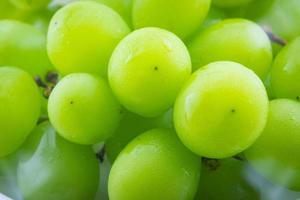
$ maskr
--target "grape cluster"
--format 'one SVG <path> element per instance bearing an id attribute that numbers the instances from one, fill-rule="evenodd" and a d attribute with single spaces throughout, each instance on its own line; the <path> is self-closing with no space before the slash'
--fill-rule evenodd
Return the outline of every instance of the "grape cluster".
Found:
<path id="1" fill-rule="evenodd" d="M 300 55 L 300 0 L 78 0 L 63 1 L 55 0 L 0 0 L 0 200 L 3 194 L 17 200 L 90 200 L 99 199 L 122 200 L 233 200 L 279 199 L 266 192 L 264 188 L 280 188 L 285 199 L 300 198 Z"/>

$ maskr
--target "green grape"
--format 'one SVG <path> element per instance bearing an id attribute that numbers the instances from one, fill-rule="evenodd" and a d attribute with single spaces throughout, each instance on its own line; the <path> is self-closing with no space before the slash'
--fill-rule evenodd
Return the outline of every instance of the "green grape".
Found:
<path id="1" fill-rule="evenodd" d="M 268 37 L 260 27 L 254 23 L 245 19 L 226 19 L 208 28 L 194 39 L 188 46 L 191 56 L 194 70 L 195 70 L 213 61 L 221 61 L 226 60 L 240 63 L 254 71 L 260 78 L 264 79 L 268 72 L 272 61 L 272 48 Z"/>
<path id="2" fill-rule="evenodd" d="M 18 18 L 20 14 L 21 15 L 24 13 L 21 13 L 11 4 L 9 0 L 0 0 L 0 19 L 13 18 Z"/>
<path id="3" fill-rule="evenodd" d="M 110 137 L 117 127 L 120 119 L 120 115 L 121 107 L 113 95 L 107 83 L 98 76 L 84 73 L 75 73 L 64 77 L 55 87 L 50 96 L 48 102 L 48 109 L 49 119 L 60 135 L 73 142 L 81 144 L 95 144 Z"/>
<path id="4" fill-rule="evenodd" d="M 6 65 L 11 66 L 15 66 L 23 69 L 28 72 L 32 75 L 36 75 L 45 76 L 46 72 L 52 69 L 50 62 L 47 56 L 46 47 L 46 39 L 44 35 L 33 27 L 27 24 L 20 22 L 12 20 L 0 20 L 0 66 Z"/>
<path id="5" fill-rule="evenodd" d="M 171 107 L 181 86 L 190 75 L 191 71 L 191 63 L 188 51 L 183 42 L 172 33 L 162 29 L 156 28 L 143 28 L 130 34 L 124 39 L 120 43 L 113 52 L 109 65 L 108 75 L 110 84 L 114 92 L 124 107 L 133 112 L 145 117 L 154 117 L 160 115 Z"/>
<path id="6" fill-rule="evenodd" d="M 249 16 L 260 24 L 269 28 L 277 35 L 285 40 L 290 41 L 294 39 L 295 37 L 300 36 L 300 28 L 299 24 L 300 16 L 300 0 L 264 0 L 259 3 L 262 4 L 263 10 L 258 10 L 257 12 L 253 12 L 259 4 L 257 3 L 253 3 L 252 7 L 248 8 L 248 16 Z"/>
<path id="7" fill-rule="evenodd" d="M 187 150 L 181 143 L 173 132 L 166 129 L 154 129 L 144 133 L 136 138 L 125 147 L 119 155 L 113 165 L 109 176 L 108 187 L 109 199 L 113 200 L 192 200 L 196 192 L 197 187 L 200 174 L 200 159 Z"/>
<path id="8" fill-rule="evenodd" d="M 0 158 L 14 151 L 23 143 L 27 136 L 33 129 L 38 119 L 41 107 L 40 99 L 40 95 L 37 87 L 35 83 L 28 73 L 20 69 L 12 67 L 0 67 L 0 136 Z"/>
<path id="9" fill-rule="evenodd" d="M 229 159 L 215 160 L 205 159 L 202 163 L 201 173 L 201 177 L 197 194 L 195 200 L 251 200 L 260 199 L 260 194 L 247 180 L 245 173 L 246 166 L 245 162 L 231 158 L 227 158 Z"/>
<path id="10" fill-rule="evenodd" d="M 174 33 L 180 37 L 180 38 L 184 39 L 193 33 L 201 24 L 205 18 L 209 10 L 211 0 L 184 0 L 186 1 L 178 0 L 134 0 L 132 7 L 132 19 L 134 28 L 149 27 L 158 27 L 166 29 Z"/>
<path id="11" fill-rule="evenodd" d="M 34 10 L 43 8 L 47 6 L 51 1 L 52 0 L 10 0 L 10 2 L 18 8 L 20 9 L 29 10 Z"/>
<path id="12" fill-rule="evenodd" d="M 220 7 L 224 8 L 228 8 L 242 6 L 246 5 L 254 0 L 212 0 L 212 3 L 217 6 Z"/>
<path id="13" fill-rule="evenodd" d="M 128 25 L 131 25 L 131 13 L 132 1 L 134 0 L 95 0 L 102 3 L 112 8 L 119 13 L 122 18 L 126 21 Z"/>
<path id="14" fill-rule="evenodd" d="M 140 134 L 148 130 L 155 128 L 172 128 L 172 114 L 171 110 L 161 116 L 153 118 L 145 118 L 127 111 L 123 115 L 122 119 L 119 126 L 113 136 L 105 142 L 105 148 L 107 156 L 112 164 L 116 158 L 123 148 L 133 139 Z"/>
<path id="15" fill-rule="evenodd" d="M 278 99 L 270 102 L 269 114 L 267 124 L 263 132 L 256 142 L 245 152 L 245 156 L 254 169 L 262 175 L 273 182 L 281 185 L 290 189 L 300 191 L 300 144 L 300 104 L 296 101 L 285 99 Z"/>
<path id="16" fill-rule="evenodd" d="M 270 78 L 271 85 L 271 89 L 275 98 L 289 98 L 294 99 L 300 101 L 300 87 L 299 83 L 300 79 L 300 59 L 299 55 L 300 47 L 300 37 L 299 37 L 283 48 L 275 58 L 271 72 L 271 80 Z"/>
<path id="17" fill-rule="evenodd" d="M 80 72 L 97 73 L 103 76 L 107 76 L 107 67 L 109 58 L 113 50 L 120 40 L 130 32 L 129 28 L 122 18 L 114 11 L 110 8 L 97 2 L 89 1 L 80 1 L 67 5 L 58 11 L 56 13 L 51 20 L 48 32 L 48 39 L 47 43 L 48 55 L 55 66 L 63 75 L 75 72 Z"/>
<path id="18" fill-rule="evenodd" d="M 38 126 L 34 132 L 30 136 L 24 146 L 24 151 L 27 156 L 26 159 L 23 158 L 18 167 L 18 183 L 25 199 L 28 200 L 51 200 L 55 199 L 64 200 L 74 200 L 93 199 L 96 193 L 99 179 L 99 169 L 98 162 L 90 146 L 83 146 L 68 142 L 59 136 L 52 127 L 49 122 L 44 122 Z"/>
<path id="19" fill-rule="evenodd" d="M 252 71 L 237 63 L 231 62 L 214 62 L 196 71 L 182 89 L 176 100 L 174 108 L 174 123 L 178 136 L 187 147 L 195 153 L 199 155 L 211 158 L 224 158 L 232 156 L 241 152 L 250 146 L 258 137 L 266 124 L 268 109 L 268 98 L 263 83 Z"/>

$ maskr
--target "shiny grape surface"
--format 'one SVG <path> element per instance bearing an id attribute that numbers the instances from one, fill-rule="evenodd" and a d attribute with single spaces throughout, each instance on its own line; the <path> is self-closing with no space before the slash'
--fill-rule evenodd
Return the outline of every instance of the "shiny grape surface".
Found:
<path id="1" fill-rule="evenodd" d="M 0 67 L 0 137 L 0 157 L 5 156 L 15 151 L 24 141 L 28 135 L 32 130 L 35 126 L 38 119 L 41 107 L 40 96 L 38 89 L 35 83 L 31 77 L 28 73 L 20 69 L 13 67 Z"/>
<path id="2" fill-rule="evenodd" d="M 175 102 L 174 111 L 174 124 L 178 135 L 181 140 L 190 150 L 199 155 L 211 158 L 224 158 L 232 156 L 243 151 L 256 141 L 261 133 L 266 123 L 268 110 L 268 99 L 266 91 L 262 82 L 252 71 L 237 63 L 231 62 L 215 62 L 197 70 L 191 77 L 183 87 Z"/>

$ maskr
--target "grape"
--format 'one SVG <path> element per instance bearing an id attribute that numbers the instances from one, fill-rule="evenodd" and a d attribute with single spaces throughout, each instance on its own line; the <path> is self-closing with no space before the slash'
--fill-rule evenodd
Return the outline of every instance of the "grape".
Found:
<path id="1" fill-rule="evenodd" d="M 268 98 L 263 84 L 257 76 L 252 71 L 237 63 L 231 62 L 214 62 L 196 71 L 185 85 L 178 96 L 174 108 L 174 123 L 178 136 L 187 147 L 195 153 L 199 155 L 211 158 L 224 158 L 232 156 L 241 152 L 251 145 L 258 137 L 266 124 L 268 107 Z"/>
<path id="2" fill-rule="evenodd" d="M 278 99 L 270 102 L 269 116 L 266 127 L 261 135 L 251 148 L 250 148 L 244 153 L 247 159 L 256 171 L 273 182 L 284 186 L 293 190 L 300 190 L 300 153 L 299 155 L 300 147 L 299 145 L 300 141 L 300 104 L 296 101 L 285 99 Z"/>
<path id="3" fill-rule="evenodd" d="M 300 0 L 287 0 L 289 1 L 283 0 L 264 0 L 259 4 L 265 3 L 265 8 L 262 12 L 260 11 L 254 13 L 253 12 L 253 7 L 256 8 L 258 3 L 254 3 L 253 6 L 248 9 L 249 15 L 256 21 L 263 26 L 270 28 L 275 34 L 288 41 L 292 40 L 298 36 L 300 36 L 300 28 L 299 24 L 300 16 Z M 257 15 L 258 12 L 261 14 Z"/>
<path id="4" fill-rule="evenodd" d="M 127 111 L 123 115 L 122 119 L 118 128 L 112 137 L 108 139 L 105 143 L 105 149 L 109 160 L 113 163 L 117 156 L 126 145 L 133 139 L 140 134 L 148 130 L 155 128 L 172 128 L 172 113 L 173 112 L 169 111 L 161 116 L 154 118 L 145 118 Z"/>
<path id="5" fill-rule="evenodd" d="M 128 25 L 131 25 L 131 13 L 132 1 L 134 0 L 95 0 L 102 3 L 112 8 L 119 13 L 122 18 L 126 21 Z"/>
<path id="6" fill-rule="evenodd" d="M 0 67 L 0 136 L 0 158 L 14 151 L 23 143 L 27 136 L 33 129 L 38 119 L 41 106 L 40 99 L 40 95 L 37 87 L 35 83 L 28 73 L 22 70 L 17 68 L 11 67 Z"/>
<path id="7" fill-rule="evenodd" d="M 75 72 L 82 72 L 97 73 L 105 77 L 107 72 L 107 67 L 109 58 L 114 48 L 123 37 L 129 33 L 129 28 L 120 16 L 114 11 L 108 7 L 99 3 L 91 1 L 81 1 L 72 3 L 57 11 L 51 20 L 48 32 L 48 39 L 47 44 L 48 54 L 55 67 L 64 75 Z"/>
<path id="8" fill-rule="evenodd" d="M 213 4 L 220 7 L 225 8 L 229 8 L 234 7 L 243 6 L 253 1 L 254 0 L 212 0 Z"/>
<path id="9" fill-rule="evenodd" d="M 195 200 L 250 200 L 261 199 L 259 193 L 247 180 L 245 176 L 245 172 L 246 166 L 245 162 L 231 158 L 219 160 L 209 159 L 205 159 L 202 163 L 201 177 L 199 186 L 197 194 Z"/>
<path id="10" fill-rule="evenodd" d="M 186 48 L 182 41 L 173 34 L 165 30 L 157 28 L 143 28 L 132 33 L 123 40 L 119 44 L 114 51 L 110 60 L 108 74 L 110 85 L 121 103 L 126 108 L 130 111 L 145 117 L 154 117 L 160 115 L 169 108 L 171 107 L 181 86 L 190 75 L 191 71 L 191 64 L 190 57 Z"/>
<path id="11" fill-rule="evenodd" d="M 46 47 L 46 39 L 44 35 L 33 27 L 27 24 L 20 22 L 12 20 L 0 20 L 0 66 L 6 65 L 19 67 L 23 69 L 33 75 L 38 75 L 42 76 L 46 74 L 46 72 L 52 69 L 50 62 L 47 56 Z"/>
<path id="12" fill-rule="evenodd" d="M 108 187 L 109 197 L 110 200 L 141 200 L 139 199 L 148 200 L 192 200 L 196 191 L 200 173 L 200 159 L 188 151 L 179 141 L 174 133 L 166 129 L 154 129 L 144 133 L 136 138 L 125 147 L 119 155 L 112 167 L 109 177 Z"/>
<path id="13" fill-rule="evenodd" d="M 117 127 L 120 119 L 120 115 L 121 107 L 113 95 L 108 85 L 104 80 L 97 76 L 83 73 L 75 73 L 64 77 L 56 86 L 49 97 L 48 104 L 48 111 L 50 120 L 53 125 L 61 136 L 73 142 L 81 144 L 95 144 L 111 136 Z"/>
<path id="14" fill-rule="evenodd" d="M 18 8 L 20 9 L 29 10 L 33 10 L 40 9 L 45 7 L 49 4 L 51 0 L 10 0 L 10 2 Z"/>
<path id="15" fill-rule="evenodd" d="M 97 160 L 90 146 L 83 146 L 71 143 L 65 140 L 56 134 L 49 122 L 42 122 L 30 136 L 27 141 L 25 151 L 27 155 L 31 155 L 27 159 L 23 159 L 18 168 L 18 183 L 24 196 L 24 199 L 37 200 L 51 200 L 55 199 L 64 200 L 74 200 L 93 199 L 95 196 L 99 179 L 99 170 Z M 31 141 L 32 137 L 34 142 Z"/>
<path id="16" fill-rule="evenodd" d="M 272 94 L 273 92 L 274 97 L 279 98 L 289 98 L 294 99 L 300 101 L 300 87 L 299 83 L 300 79 L 300 59 L 299 55 L 300 47 L 300 37 L 296 39 L 281 50 L 279 54 L 277 55 L 272 68 L 271 73 L 271 79 L 270 79 Z"/>
<path id="17" fill-rule="evenodd" d="M 135 28 L 147 27 L 151 26 L 154 27 L 158 27 L 166 29 L 174 33 L 183 39 L 184 39 L 195 31 L 201 24 L 205 18 L 209 10 L 210 6 L 210 0 L 184 0 L 186 1 L 178 0 L 134 0 L 132 7 L 132 18 L 133 24 Z"/>
<path id="18" fill-rule="evenodd" d="M 254 71 L 260 78 L 264 79 L 268 72 L 272 61 L 272 50 L 270 42 L 267 35 L 265 33 L 259 26 L 252 22 L 245 19 L 226 19 L 208 28 L 200 34 L 188 45 L 192 60 L 194 70 L 207 64 L 214 61 L 219 61 L 226 60 L 240 63 Z"/>

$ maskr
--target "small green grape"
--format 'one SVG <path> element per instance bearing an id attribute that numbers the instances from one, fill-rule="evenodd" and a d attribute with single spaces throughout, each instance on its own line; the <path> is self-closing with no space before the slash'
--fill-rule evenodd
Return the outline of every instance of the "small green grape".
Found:
<path id="1" fill-rule="evenodd" d="M 226 19 L 208 28 L 197 36 L 188 46 L 191 56 L 194 70 L 195 70 L 213 61 L 232 61 L 240 63 L 254 71 L 260 78 L 264 79 L 268 73 L 272 60 L 272 48 L 268 37 L 264 31 L 256 24 L 245 19 Z"/>
<path id="2" fill-rule="evenodd" d="M 109 176 L 108 189 L 110 200 L 192 200 L 196 192 L 200 174 L 200 159 L 185 148 L 178 139 L 175 133 L 166 129 L 154 129 L 144 133 L 136 138 L 125 147 L 119 155 L 113 165 Z"/>
<path id="3" fill-rule="evenodd" d="M 51 20 L 48 32 L 47 44 L 48 54 L 55 67 L 64 75 L 75 72 L 97 73 L 103 76 L 107 76 L 107 67 L 109 58 L 113 50 L 120 40 L 130 32 L 129 28 L 122 18 L 112 9 L 102 4 L 91 1 L 80 1 L 69 4 L 57 11 Z"/>
<path id="4" fill-rule="evenodd" d="M 171 110 L 161 116 L 153 118 L 145 118 L 127 111 L 123 114 L 122 119 L 118 128 L 112 137 L 108 139 L 105 143 L 105 147 L 106 155 L 112 164 L 116 158 L 123 148 L 132 140 L 137 136 L 142 133 L 151 129 L 156 128 L 173 128 L 172 121 L 172 114 Z"/>
<path id="5" fill-rule="evenodd" d="M 263 132 L 256 142 L 245 152 L 245 156 L 254 169 L 262 175 L 273 182 L 281 185 L 290 189 L 300 191 L 300 138 L 300 103 L 292 100 L 284 99 L 278 99 L 270 102 L 269 114 L 267 124 Z"/>
<path id="6" fill-rule="evenodd" d="M 237 63 L 231 62 L 214 62 L 196 71 L 182 89 L 176 100 L 174 108 L 174 123 L 178 136 L 187 147 L 195 153 L 199 155 L 211 158 L 224 158 L 232 156 L 241 152 L 250 146 L 260 135 L 266 123 L 268 110 L 268 99 L 266 91 L 262 82 L 252 71 Z"/>
<path id="7" fill-rule="evenodd" d="M 0 20 L 0 66 L 15 66 L 23 69 L 28 72 L 32 75 L 37 75 L 44 76 L 48 71 L 52 69 L 52 66 L 47 56 L 46 47 L 46 39 L 44 35 L 33 27 L 27 24 L 20 22 L 12 20 Z"/>
<path id="8" fill-rule="evenodd" d="M 97 159 L 90 146 L 83 146 L 68 142 L 59 136 L 52 127 L 49 122 L 42 122 L 30 136 L 24 146 L 25 155 L 27 155 L 27 159 L 23 159 L 18 168 L 18 183 L 25 199 L 28 200 L 51 200 L 55 199 L 64 200 L 73 200 L 94 199 L 96 193 L 99 180 L 99 167 Z"/>
<path id="9" fill-rule="evenodd" d="M 50 0 L 10 0 L 10 2 L 18 8 L 20 9 L 29 10 L 34 10 L 44 8 L 52 1 Z"/>
<path id="10" fill-rule="evenodd" d="M 132 16 L 133 24 L 135 28 L 149 27 L 158 27 L 166 29 L 174 33 L 180 37 L 180 38 L 184 39 L 195 31 L 201 24 L 205 18 L 209 10 L 211 0 L 152 0 L 134 0 L 132 7 Z"/>
<path id="11" fill-rule="evenodd" d="M 109 65 L 108 75 L 110 84 L 114 92 L 124 107 L 130 111 L 145 117 L 154 117 L 160 115 L 171 107 L 181 86 L 190 75 L 191 71 L 191 60 L 188 51 L 183 42 L 172 33 L 162 29 L 156 28 L 143 28 L 132 33 L 122 40 L 113 53 Z"/>
<path id="12" fill-rule="evenodd" d="M 247 166 L 244 161 L 237 160 L 233 158 L 229 158 L 227 159 L 218 160 L 212 159 L 206 159 L 202 162 L 201 175 L 198 191 L 195 200 L 254 200 L 261 199 L 259 191 L 252 185 L 248 181 L 245 175 L 245 171 Z"/>
<path id="13" fill-rule="evenodd" d="M 34 81 L 29 74 L 22 70 L 17 68 L 11 67 L 0 67 L 0 137 L 0 157 L 5 156 L 13 152 L 23 143 L 27 136 L 33 129 L 38 119 L 41 107 L 40 96 L 39 91 Z"/>
<path id="14" fill-rule="evenodd" d="M 212 3 L 217 6 L 220 7 L 224 8 L 228 8 L 242 6 L 246 5 L 254 0 L 212 0 Z"/>
<path id="15" fill-rule="evenodd" d="M 84 73 L 75 73 L 64 77 L 56 86 L 53 90 L 48 101 L 48 109 L 49 119 L 60 135 L 73 142 L 81 144 L 95 144 L 106 139 L 111 136 L 119 124 L 121 107 L 113 95 L 107 83 L 98 76 Z"/>
<path id="16" fill-rule="evenodd" d="M 272 92 L 275 98 L 289 98 L 294 99 L 300 101 L 300 87 L 299 83 L 300 79 L 300 59 L 299 55 L 300 47 L 300 37 L 299 37 L 283 48 L 275 58 L 271 72 L 271 80 L 270 78 Z"/>

